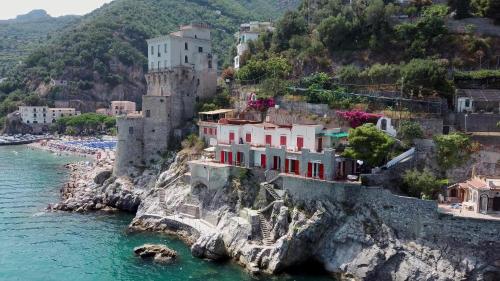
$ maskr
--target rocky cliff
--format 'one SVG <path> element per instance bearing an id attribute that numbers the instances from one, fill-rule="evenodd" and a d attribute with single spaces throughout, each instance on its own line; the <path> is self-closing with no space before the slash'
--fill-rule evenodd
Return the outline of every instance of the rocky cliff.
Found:
<path id="1" fill-rule="evenodd" d="M 64 189 L 65 201 L 53 207 L 57 209 L 82 211 L 100 209 L 107 206 L 137 213 L 129 228 L 139 231 L 159 231 L 178 234 L 190 245 L 194 256 L 216 260 L 231 258 L 253 272 L 274 274 L 312 262 L 320 265 L 330 272 L 339 273 L 348 278 L 368 280 L 500 280 L 500 223 L 481 221 L 461 220 L 440 215 L 432 211 L 432 202 L 393 196 L 385 190 L 362 188 L 356 190 L 346 189 L 335 191 L 338 196 L 323 196 L 298 198 L 292 190 L 280 192 L 282 200 L 277 200 L 267 189 L 256 181 L 257 177 L 250 175 L 231 178 L 223 188 L 213 191 L 198 187 L 191 187 L 185 180 L 187 155 L 179 154 L 169 169 L 158 176 L 155 171 L 144 171 L 133 179 L 116 179 L 109 176 L 109 166 L 102 165 L 97 168 L 87 168 L 86 177 L 73 177 L 73 183 Z"/>

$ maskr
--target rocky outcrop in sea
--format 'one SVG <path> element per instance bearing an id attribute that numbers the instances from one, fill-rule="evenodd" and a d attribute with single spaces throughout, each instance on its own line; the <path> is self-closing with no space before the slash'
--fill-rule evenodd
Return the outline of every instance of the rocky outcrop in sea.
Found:
<path id="1" fill-rule="evenodd" d="M 445 234 L 437 235 L 430 231 L 426 235 L 417 237 L 397 229 L 384 215 L 384 207 L 362 201 L 349 204 L 342 201 L 328 200 L 300 201 L 294 200 L 285 193 L 280 201 L 270 196 L 254 177 L 232 178 L 222 189 L 210 192 L 204 191 L 192 192 L 192 188 L 183 175 L 187 170 L 186 162 L 190 157 L 180 152 L 166 171 L 160 172 L 152 170 L 138 171 L 135 178 L 114 178 L 111 174 L 111 163 L 97 164 L 93 167 L 72 164 L 73 174 L 71 183 L 63 189 L 63 202 L 51 207 L 55 209 L 82 212 L 114 208 L 137 213 L 130 225 L 130 231 L 155 231 L 178 235 L 189 245 L 194 256 L 213 260 L 232 259 L 254 273 L 275 274 L 306 264 L 314 263 L 333 273 L 340 273 L 342 277 L 366 280 L 500 280 L 500 241 L 495 238 L 500 232 L 500 224 L 491 224 L 491 237 L 481 237 L 485 230 L 475 229 L 475 223 L 464 222 L 463 227 L 464 236 L 470 239 L 458 240 Z M 190 210 L 194 205 L 199 207 L 200 217 L 192 216 Z M 406 216 L 403 210 L 401 216 Z"/>

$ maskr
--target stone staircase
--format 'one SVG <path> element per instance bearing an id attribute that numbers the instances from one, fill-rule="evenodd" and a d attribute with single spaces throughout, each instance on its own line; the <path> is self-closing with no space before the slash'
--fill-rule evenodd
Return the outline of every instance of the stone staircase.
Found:
<path id="1" fill-rule="evenodd" d="M 167 204 L 165 200 L 166 195 L 165 191 L 166 193 L 165 189 L 159 189 L 158 192 L 159 202 L 159 206 L 165 211 L 165 215 L 171 215 L 171 212 L 168 211 Z"/>
<path id="2" fill-rule="evenodd" d="M 276 200 L 282 200 L 281 196 L 279 196 L 274 188 L 274 184 L 264 183 L 262 185 L 271 196 Z"/>
<path id="3" fill-rule="evenodd" d="M 259 219 L 261 232 L 262 236 L 262 241 L 265 246 L 270 246 L 274 244 L 271 238 L 270 237 L 271 226 L 269 224 L 266 220 L 264 216 L 261 212 L 258 212 Z"/>

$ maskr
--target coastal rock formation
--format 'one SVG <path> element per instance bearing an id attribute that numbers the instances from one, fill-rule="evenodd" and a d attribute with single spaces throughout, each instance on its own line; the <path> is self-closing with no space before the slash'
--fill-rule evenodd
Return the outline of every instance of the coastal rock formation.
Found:
<path id="1" fill-rule="evenodd" d="M 191 251 L 194 257 L 205 258 L 213 260 L 220 260 L 227 259 L 228 255 L 226 251 L 226 246 L 225 248 L 223 237 L 221 233 L 215 233 L 205 236 L 201 236 L 191 248 Z"/>
<path id="2" fill-rule="evenodd" d="M 70 195 L 61 205 L 68 210 L 82 209 L 97 210 L 97 203 L 129 211 L 137 209 L 136 216 L 130 225 L 131 230 L 164 232 L 180 236 L 191 248 L 192 254 L 197 257 L 217 260 L 232 258 L 252 272 L 274 274 L 312 262 L 320 265 L 328 271 L 357 279 L 372 280 L 500 280 L 500 223 L 463 220 L 440 216 L 424 208 L 422 214 L 419 205 L 427 206 L 425 202 L 416 199 L 392 198 L 389 192 L 377 189 L 343 190 L 338 197 L 309 200 L 298 200 L 285 192 L 282 200 L 276 200 L 267 194 L 264 188 L 251 176 L 247 178 L 233 178 L 222 188 L 214 190 L 191 186 L 183 178 L 189 157 L 179 154 L 168 170 L 160 173 L 146 170 L 136 178 L 109 178 L 100 185 L 93 182 L 95 174 L 89 177 L 91 184 L 76 181 L 75 188 L 66 189 Z"/>
<path id="3" fill-rule="evenodd" d="M 177 252 L 163 245 L 151 244 L 146 244 L 139 247 L 134 248 L 134 254 L 144 259 L 153 259 L 154 262 L 163 263 L 170 263 L 177 258 Z"/>

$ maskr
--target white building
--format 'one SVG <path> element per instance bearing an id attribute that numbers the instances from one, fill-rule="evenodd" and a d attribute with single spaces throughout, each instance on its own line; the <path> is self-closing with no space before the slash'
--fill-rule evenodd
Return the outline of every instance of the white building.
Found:
<path id="1" fill-rule="evenodd" d="M 50 108 L 47 106 L 20 106 L 19 109 L 23 123 L 28 124 L 41 124 L 43 125 L 55 123 L 59 118 L 80 115 L 80 113 L 73 108 Z"/>
<path id="2" fill-rule="evenodd" d="M 234 34 L 238 41 L 237 50 L 237 54 L 234 58 L 234 68 L 239 69 L 241 65 L 240 61 L 241 57 L 248 49 L 248 42 L 256 40 L 263 33 L 268 32 L 272 32 L 274 29 L 271 22 L 259 22 L 255 21 L 250 23 L 240 24 L 240 31 Z"/>
<path id="3" fill-rule="evenodd" d="M 209 27 L 203 24 L 190 24 L 192 25 L 181 26 L 179 31 L 171 33 L 167 35 L 147 40 L 149 52 L 148 58 L 149 72 L 162 70 L 180 66 L 186 66 L 193 67 L 198 71 L 208 69 L 217 69 L 217 57 L 212 53 L 211 34 Z"/>

